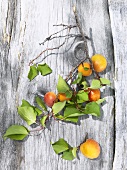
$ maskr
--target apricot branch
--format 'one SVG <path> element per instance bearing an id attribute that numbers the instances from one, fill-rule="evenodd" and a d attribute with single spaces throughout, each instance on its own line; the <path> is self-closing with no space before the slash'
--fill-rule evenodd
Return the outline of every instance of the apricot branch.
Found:
<path id="1" fill-rule="evenodd" d="M 52 38 L 52 37 L 57 34 L 65 30 L 70 29 L 77 27 L 76 25 L 70 25 L 61 24 L 57 25 L 52 25 L 55 26 L 62 26 L 66 28 L 64 28 L 59 31 L 52 34 L 48 37 L 41 43 L 38 45 L 44 45 L 45 43 L 46 42 L 51 40 L 55 38 L 56 37 Z M 67 36 L 67 35 L 66 34 L 66 36 Z M 61 38 L 61 37 L 60 36 L 60 38 Z"/>

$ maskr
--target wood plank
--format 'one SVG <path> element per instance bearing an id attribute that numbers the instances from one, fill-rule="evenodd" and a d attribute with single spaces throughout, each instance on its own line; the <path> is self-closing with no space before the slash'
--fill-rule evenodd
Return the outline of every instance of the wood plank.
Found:
<path id="1" fill-rule="evenodd" d="M 127 39 L 126 41 L 127 33 L 126 27 L 127 23 L 127 1 L 113 0 L 109 0 L 109 8 L 111 19 L 111 24 L 113 37 L 114 49 L 115 69 L 115 76 L 114 80 L 115 84 L 115 129 L 116 133 L 115 138 L 115 155 L 114 159 L 113 168 L 114 170 L 118 169 L 119 170 L 123 170 L 127 169 L 127 149 L 126 151 L 127 145 L 127 129 L 126 131 L 127 123 L 127 108 L 126 110 L 127 101 L 126 97 L 127 95 L 126 88 L 127 78 L 126 74 L 127 70 L 127 56 L 126 58 L 127 51 L 126 46 L 127 48 Z"/>
<path id="2" fill-rule="evenodd" d="M 1 121 L 0 130 L 3 134 L 8 126 L 14 123 L 25 123 L 17 115 L 17 111 L 16 106 L 20 104 L 23 98 L 33 103 L 36 94 L 43 94 L 47 91 L 56 91 L 56 85 L 59 74 L 65 77 L 72 67 L 72 62 L 71 64 L 73 53 L 71 49 L 67 54 L 61 54 L 49 56 L 45 61 L 50 65 L 54 72 L 50 76 L 43 78 L 41 76 L 30 82 L 27 78 L 27 74 L 29 69 L 28 65 L 29 61 L 44 48 L 38 44 L 48 35 L 59 29 L 52 27 L 53 24 L 66 23 L 74 24 L 74 18 L 72 10 L 72 6 L 76 3 L 77 8 L 82 24 L 83 29 L 88 36 L 92 36 L 93 41 L 92 46 L 89 41 L 90 56 L 94 53 L 101 53 L 108 59 L 108 66 L 106 74 L 101 74 L 113 81 L 113 74 L 114 69 L 113 58 L 112 37 L 111 32 L 107 1 L 103 0 L 91 0 L 87 1 L 81 0 L 76 2 L 72 0 L 68 2 L 63 0 L 49 1 L 40 0 L 36 1 L 25 0 L 19 1 L 6 0 L 4 3 L 0 1 L 0 9 L 1 22 L 0 27 L 1 57 L 0 56 L 1 70 L 0 79 L 2 96 L 0 114 L 0 123 Z M 96 169 L 107 170 L 112 169 L 113 156 L 114 116 L 114 101 L 112 89 L 107 88 L 102 92 L 102 97 L 106 96 L 107 103 L 103 107 L 103 112 L 100 119 L 96 119 L 90 116 L 85 118 L 80 121 L 80 125 L 76 126 L 73 124 L 62 124 L 54 121 L 51 126 L 51 131 L 46 130 L 39 136 L 32 136 L 25 142 L 13 142 L 9 140 L 5 142 L 1 139 L 0 167 L 5 169 L 14 170 L 44 170 L 74 170 L 78 169 L 81 170 L 85 169 L 92 170 Z M 89 160 L 79 153 L 80 160 L 77 159 L 71 162 L 62 160 L 61 158 L 54 153 L 50 145 L 50 141 L 55 141 L 62 137 L 63 137 L 73 146 L 79 145 L 83 140 L 87 131 L 89 135 L 89 138 L 93 138 L 99 142 L 102 148 L 102 153 L 99 159 L 95 160 Z M 53 43 L 49 43 L 45 46 L 53 46 L 60 43 L 60 41 L 54 41 Z M 56 53 L 64 51 L 63 47 L 62 49 Z M 78 62 L 74 57 L 73 61 Z"/>

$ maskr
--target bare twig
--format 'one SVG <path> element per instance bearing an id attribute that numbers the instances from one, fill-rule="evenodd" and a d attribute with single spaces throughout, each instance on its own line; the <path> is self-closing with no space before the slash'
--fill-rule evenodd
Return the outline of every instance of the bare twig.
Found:
<path id="1" fill-rule="evenodd" d="M 52 37 L 57 34 L 65 30 L 70 29 L 77 27 L 76 25 L 68 25 L 60 24 L 58 25 L 52 25 L 55 26 L 64 26 L 66 28 L 64 28 L 59 31 L 52 34 L 48 37 L 41 43 L 38 45 L 44 45 L 45 43 L 46 42 L 54 38 L 52 38 Z"/>
<path id="2" fill-rule="evenodd" d="M 44 53 L 47 51 L 51 51 L 57 49 L 58 49 L 63 46 L 66 42 L 68 38 L 69 37 L 66 37 L 63 43 L 56 47 L 51 48 L 47 48 L 41 52 L 38 56 L 30 61 L 29 65 L 33 64 L 33 62 L 37 59 Z M 46 57 L 43 58 L 43 59 L 44 60 Z"/>

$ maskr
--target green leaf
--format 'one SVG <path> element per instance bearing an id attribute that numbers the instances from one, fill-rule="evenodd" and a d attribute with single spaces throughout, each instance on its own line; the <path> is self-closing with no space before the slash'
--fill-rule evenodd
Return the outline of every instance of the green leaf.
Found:
<path id="1" fill-rule="evenodd" d="M 86 105 L 84 113 L 86 114 L 90 114 L 94 116 L 99 117 L 100 115 L 100 106 L 95 102 L 91 102 L 87 104 Z"/>
<path id="2" fill-rule="evenodd" d="M 32 107 L 32 105 L 27 101 L 23 99 L 22 102 L 22 103 L 21 107 L 26 106 Z"/>
<path id="3" fill-rule="evenodd" d="M 30 80 L 30 81 L 34 79 L 38 74 L 38 72 L 36 66 L 32 65 L 34 66 L 30 66 L 30 71 L 29 69 L 28 77 Z"/>
<path id="4" fill-rule="evenodd" d="M 40 106 L 43 110 L 47 111 L 47 109 L 44 103 L 41 98 L 37 96 L 35 99 L 39 107 Z"/>
<path id="5" fill-rule="evenodd" d="M 86 71 L 90 69 L 91 68 L 85 67 L 84 68 L 85 72 Z"/>
<path id="6" fill-rule="evenodd" d="M 37 70 L 41 72 L 41 75 L 45 76 L 52 73 L 52 69 L 45 63 L 43 64 L 39 64 L 37 68 Z"/>
<path id="7" fill-rule="evenodd" d="M 100 81 L 95 79 L 94 79 L 91 84 L 91 87 L 89 88 L 93 89 L 97 89 L 101 87 Z"/>
<path id="8" fill-rule="evenodd" d="M 59 114 L 58 113 L 57 115 L 56 113 L 55 118 L 62 120 L 65 118 L 61 115 Z"/>
<path id="9" fill-rule="evenodd" d="M 41 124 L 44 128 L 46 126 L 45 123 L 48 116 L 49 115 L 46 115 L 42 117 L 40 121 Z"/>
<path id="10" fill-rule="evenodd" d="M 70 116 L 71 115 L 75 114 L 76 113 L 80 113 L 80 111 L 79 110 L 75 108 L 70 106 L 71 107 L 66 107 L 65 111 L 64 112 L 64 117 L 66 118 Z M 72 115 L 72 117 L 73 117 L 73 116 Z M 74 117 L 75 117 L 75 116 L 74 115 Z"/>
<path id="11" fill-rule="evenodd" d="M 104 103 L 103 102 L 107 99 L 104 98 L 103 99 L 99 99 L 99 100 L 95 102 L 98 104 Z"/>
<path id="12" fill-rule="evenodd" d="M 68 91 L 66 91 L 65 94 L 67 98 L 71 98 L 72 96 L 72 91 L 70 90 Z"/>
<path id="13" fill-rule="evenodd" d="M 69 160 L 73 160 L 75 158 L 72 152 L 72 150 L 68 150 L 63 152 L 62 159 Z"/>
<path id="14" fill-rule="evenodd" d="M 86 81 L 84 81 L 80 84 L 82 84 L 84 89 L 88 88 L 88 85 Z"/>
<path id="15" fill-rule="evenodd" d="M 68 117 L 64 119 L 66 121 L 76 123 L 78 122 L 78 117 Z"/>
<path id="16" fill-rule="evenodd" d="M 38 115 L 38 116 L 42 114 L 42 111 L 36 107 L 31 105 L 29 102 L 23 99 L 22 102 L 21 108 L 22 107 L 27 106 L 33 108 L 36 115 Z"/>
<path id="17" fill-rule="evenodd" d="M 58 84 L 57 85 L 57 89 L 59 93 L 65 93 L 65 92 L 70 90 L 70 89 L 65 80 L 59 75 Z"/>
<path id="18" fill-rule="evenodd" d="M 9 138 L 13 140 L 22 140 L 27 136 L 29 132 L 27 128 L 23 126 L 19 125 L 13 125 L 9 127 L 6 131 L 6 132 L 3 137 L 4 137 L 5 141 L 8 137 Z"/>
<path id="19" fill-rule="evenodd" d="M 38 108 L 33 106 L 34 110 L 36 115 L 40 116 L 42 114 L 42 110 L 38 109 Z"/>
<path id="20" fill-rule="evenodd" d="M 100 78 L 101 83 L 106 85 L 110 85 L 110 80 L 109 80 L 105 78 Z"/>
<path id="21" fill-rule="evenodd" d="M 69 149 L 69 146 L 67 142 L 62 138 L 60 139 L 56 142 L 52 144 L 52 146 L 56 154 L 62 153 L 63 152 Z"/>
<path id="22" fill-rule="evenodd" d="M 77 150 L 78 148 L 77 147 L 73 147 L 72 152 L 73 155 L 76 159 L 77 155 Z"/>
<path id="23" fill-rule="evenodd" d="M 78 73 L 78 77 L 77 78 L 72 84 L 80 84 L 82 80 L 82 73 Z"/>
<path id="24" fill-rule="evenodd" d="M 88 95 L 88 93 L 83 91 L 79 91 L 77 95 L 76 94 L 77 98 L 77 103 L 81 103 L 85 102 L 89 100 Z"/>
<path id="25" fill-rule="evenodd" d="M 32 107 L 26 106 L 20 107 L 22 106 L 18 107 L 18 112 L 22 119 L 24 119 L 27 123 L 29 125 L 33 124 L 34 122 L 35 124 L 36 119 L 36 115 L 34 109 Z"/>
<path id="26" fill-rule="evenodd" d="M 59 113 L 65 106 L 66 102 L 66 101 L 62 102 L 60 102 L 54 103 L 53 107 L 52 107 L 54 115 L 55 114 Z"/>

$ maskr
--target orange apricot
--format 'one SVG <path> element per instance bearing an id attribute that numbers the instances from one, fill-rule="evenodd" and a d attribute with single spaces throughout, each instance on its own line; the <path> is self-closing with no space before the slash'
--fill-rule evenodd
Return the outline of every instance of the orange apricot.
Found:
<path id="1" fill-rule="evenodd" d="M 90 101 L 96 101 L 100 99 L 100 90 L 98 89 L 91 89 L 88 95 Z"/>
<path id="2" fill-rule="evenodd" d="M 92 74 L 92 70 L 90 64 L 91 63 L 87 63 L 83 62 L 85 63 L 79 65 L 78 68 L 78 72 L 82 73 L 83 76 L 90 76 Z"/>
<path id="3" fill-rule="evenodd" d="M 91 139 L 87 139 L 85 143 L 84 141 L 84 143 L 80 145 L 80 150 L 82 154 L 86 157 L 90 159 L 94 159 L 98 157 L 100 154 L 100 150 L 101 150 L 99 145 L 98 142 L 94 141 L 96 140 Z"/>
<path id="4" fill-rule="evenodd" d="M 45 104 L 49 107 L 52 107 L 56 99 L 57 98 L 55 93 L 53 92 L 47 92 L 44 96 L 44 100 Z"/>
<path id="5" fill-rule="evenodd" d="M 101 72 L 105 70 L 107 66 L 107 61 L 105 57 L 103 55 L 99 54 L 94 54 L 96 55 L 92 56 L 91 61 L 92 59 L 93 66 L 95 71 L 97 72 Z"/>
<path id="6" fill-rule="evenodd" d="M 72 98 L 67 98 L 65 94 L 63 93 L 59 93 L 58 96 L 58 98 L 61 102 L 70 100 Z"/>

